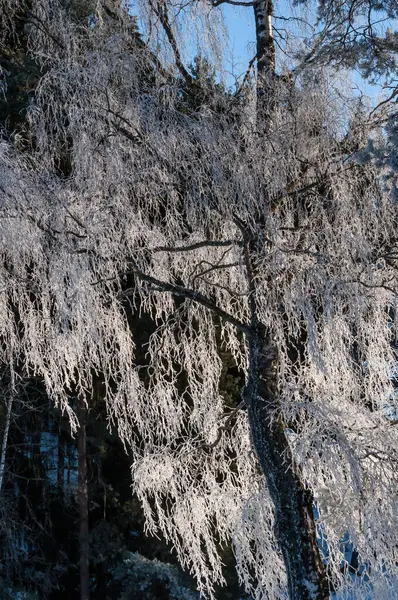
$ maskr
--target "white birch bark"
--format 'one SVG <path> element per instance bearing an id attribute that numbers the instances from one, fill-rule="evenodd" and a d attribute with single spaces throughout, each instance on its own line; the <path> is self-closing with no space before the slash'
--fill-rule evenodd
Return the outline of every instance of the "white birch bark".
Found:
<path id="1" fill-rule="evenodd" d="M 11 364 L 10 371 L 10 375 L 11 379 L 10 384 L 10 390 L 6 404 L 7 408 L 4 428 L 2 444 L 0 462 L 0 494 L 1 496 L 3 484 L 5 469 L 7 447 L 9 430 L 11 418 L 13 404 L 15 393 L 15 375 L 14 370 Z"/>

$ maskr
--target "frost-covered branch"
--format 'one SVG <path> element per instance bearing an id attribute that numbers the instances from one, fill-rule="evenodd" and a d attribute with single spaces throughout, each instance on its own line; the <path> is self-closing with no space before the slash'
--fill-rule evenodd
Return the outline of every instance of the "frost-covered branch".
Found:
<path id="1" fill-rule="evenodd" d="M 69 416 L 73 431 L 79 426 L 71 396 L 90 400 L 98 376 L 110 421 L 133 456 L 133 483 L 144 510 L 148 531 L 168 539 L 182 564 L 194 573 L 200 593 L 211 598 L 224 580 L 220 545 L 233 543 L 238 575 L 248 593 L 257 598 L 327 598 L 329 583 L 344 596 L 363 598 L 373 587 L 386 597 L 396 572 L 397 438 L 395 381 L 398 272 L 396 268 L 397 205 L 394 201 L 396 121 L 389 115 L 387 134 L 373 130 L 367 158 L 357 159 L 357 149 L 366 148 L 369 116 L 325 65 L 335 44 L 350 46 L 352 63 L 375 60 L 375 45 L 363 46 L 364 29 L 356 29 L 366 3 L 323 3 L 326 31 L 308 45 L 309 57 L 293 64 L 294 77 L 278 76 L 282 58 L 273 43 L 273 3 L 263 0 L 254 2 L 257 31 L 257 87 L 246 86 L 239 103 L 223 85 L 217 62 L 196 75 L 212 93 L 193 85 L 186 65 L 195 32 L 211 56 L 217 56 L 220 12 L 206 2 L 138 1 L 144 36 L 139 43 L 133 18 L 120 3 L 93 2 L 81 19 L 82 3 L 40 0 L 31 9 L 45 25 L 0 36 L 3 45 L 18 34 L 38 68 L 36 80 L 26 82 L 26 104 L 16 124 L 4 118 L 0 150 L 0 362 L 8 366 L 11 347 L 21 374 L 40 378 L 50 399 Z M 360 590 L 341 570 L 343 537 L 354 543 L 360 564 L 369 566 L 369 579 Z M 25 3 L 0 0 L 0 14 L 9 20 Z M 235 406 L 241 394 L 248 410 L 230 413 L 228 395 L 232 392 Z M 315 531 L 327 538 L 327 556 L 321 556 Z M 341 24 L 346 8 L 359 38 Z M 378 67 L 391 61 L 392 36 Z"/>
<path id="2" fill-rule="evenodd" d="M 236 327 L 238 329 L 250 337 L 251 331 L 249 325 L 240 321 L 219 307 L 211 300 L 198 291 L 160 280 L 144 273 L 139 269 L 135 268 L 126 272 L 125 275 L 136 275 L 142 281 L 151 284 L 153 288 L 159 291 L 171 293 L 172 295 L 182 297 L 195 302 L 210 310 L 214 315 Z M 133 296 L 136 292 L 136 288 L 125 290 L 119 294 L 119 298 L 128 297 Z"/>

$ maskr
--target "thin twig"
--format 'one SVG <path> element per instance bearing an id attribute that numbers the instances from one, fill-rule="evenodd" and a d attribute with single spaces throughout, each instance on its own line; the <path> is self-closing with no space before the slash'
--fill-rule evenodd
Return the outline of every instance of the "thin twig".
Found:
<path id="1" fill-rule="evenodd" d="M 227 430 L 232 420 L 239 410 L 241 410 L 246 404 L 245 400 L 242 400 L 232 411 L 228 416 L 225 422 L 218 430 L 216 439 L 210 444 L 204 442 L 199 445 L 198 449 L 213 449 L 217 446 L 221 439 L 223 432 Z"/>

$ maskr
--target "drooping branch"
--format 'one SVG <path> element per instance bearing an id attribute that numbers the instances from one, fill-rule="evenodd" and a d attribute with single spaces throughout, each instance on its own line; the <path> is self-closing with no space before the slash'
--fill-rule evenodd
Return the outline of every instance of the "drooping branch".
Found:
<path id="1" fill-rule="evenodd" d="M 173 51 L 176 65 L 179 71 L 190 88 L 195 87 L 195 79 L 190 74 L 183 63 L 177 41 L 174 35 L 170 21 L 167 7 L 167 3 L 163 0 L 156 0 L 156 4 L 151 0 L 150 0 L 150 4 L 154 12 L 157 16 L 166 34 L 168 40 Z"/>
<path id="2" fill-rule="evenodd" d="M 66 48 L 62 41 L 56 37 L 52 34 L 49 28 L 46 24 L 38 15 L 33 13 L 29 11 L 27 14 L 27 18 L 22 20 L 25 20 L 27 24 L 31 26 L 33 25 L 37 27 L 55 43 L 61 50 L 65 51 Z"/>
<path id="3" fill-rule="evenodd" d="M 148 56 L 155 67 L 157 72 L 164 77 L 165 80 L 171 82 L 174 80 L 174 75 L 167 70 L 159 59 L 154 52 L 153 53 L 150 49 L 141 38 L 139 34 L 138 34 L 133 30 L 131 33 L 131 40 L 130 49 L 133 50 L 135 46 L 144 51 Z M 121 25 L 122 20 L 119 14 L 114 11 L 110 9 L 111 8 L 104 3 L 103 8 L 104 12 L 117 24 Z"/>
<path id="4" fill-rule="evenodd" d="M 216 438 L 212 443 L 207 443 L 201 442 L 197 449 L 203 449 L 210 450 L 215 448 L 219 443 L 222 437 L 223 432 L 227 431 L 231 424 L 234 418 L 239 411 L 245 408 L 246 404 L 245 400 L 243 398 L 238 405 L 231 411 L 231 413 L 227 415 L 224 423 L 219 427 Z"/>
<path id="5" fill-rule="evenodd" d="M 234 95 L 237 98 L 239 98 L 241 94 L 245 87 L 250 75 L 250 73 L 252 70 L 255 62 L 257 58 L 257 53 L 250 61 L 247 69 L 240 86 L 239 86 Z"/>
<path id="6" fill-rule="evenodd" d="M 236 0 L 210 0 L 213 7 L 217 7 L 222 5 L 223 4 L 228 4 L 233 6 L 246 7 L 252 7 L 254 6 L 254 2 L 247 2 Z"/>
<path id="7" fill-rule="evenodd" d="M 207 247 L 227 247 L 235 245 L 237 246 L 241 246 L 242 242 L 238 240 L 225 240 L 221 241 L 213 240 L 203 240 L 205 241 L 198 242 L 185 246 L 160 246 L 150 249 L 150 253 L 166 252 L 170 252 L 175 253 L 182 252 L 191 251 Z"/>
<path id="8" fill-rule="evenodd" d="M 210 299 L 199 292 L 188 288 L 160 280 L 156 278 L 146 274 L 141 270 L 137 268 L 133 268 L 124 274 L 137 276 L 140 280 L 150 284 L 155 291 L 168 292 L 176 296 L 182 297 L 195 302 L 209 309 L 213 314 L 226 322 L 230 323 L 243 333 L 250 337 L 252 333 L 250 326 L 248 324 L 241 321 L 229 313 L 218 306 Z M 127 289 L 120 293 L 118 297 L 121 298 L 133 296 L 137 291 L 134 289 Z"/>

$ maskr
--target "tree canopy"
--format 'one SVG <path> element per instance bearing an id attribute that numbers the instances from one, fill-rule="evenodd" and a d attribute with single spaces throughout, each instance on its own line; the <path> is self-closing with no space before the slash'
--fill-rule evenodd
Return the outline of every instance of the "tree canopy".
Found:
<path id="1" fill-rule="evenodd" d="M 234 90 L 226 90 L 209 60 L 217 56 L 223 1 L 148 0 L 141 2 L 138 22 L 124 3 L 107 0 L 85 3 L 45 0 L 32 3 L 3 0 L 2 45 L 21 47 L 35 76 L 20 117 L 4 118 L 0 151 L 1 319 L 1 362 L 25 377 L 38 377 L 55 405 L 68 415 L 72 428 L 79 429 L 76 400 L 88 407 L 99 381 L 109 420 L 132 456 L 133 486 L 143 506 L 148 532 L 161 534 L 172 544 L 182 565 L 195 575 L 199 592 L 211 599 L 215 585 L 223 582 L 221 547 L 232 542 L 239 578 L 253 598 L 325 599 L 335 589 L 344 597 L 362 598 L 368 589 L 378 598 L 395 598 L 397 554 L 397 402 L 395 397 L 397 265 L 396 247 L 395 156 L 391 150 L 396 112 L 397 35 L 386 25 L 398 17 L 396 2 L 321 0 L 313 36 L 283 63 L 274 28 L 274 7 L 271 1 L 227 2 L 253 10 L 256 24 L 256 79 L 245 75 Z M 365 76 L 385 78 L 386 100 L 369 110 L 349 95 L 332 71 L 335 65 L 359 68 Z M 186 24 L 207 42 L 208 58 L 201 53 L 191 69 L 185 60 Z M 222 389 L 226 360 L 243 388 L 231 407 Z M 343 545 L 353 544 L 360 564 L 353 578 L 347 572 Z M 14 84 L 7 57 L 2 64 L 5 99 Z"/>

